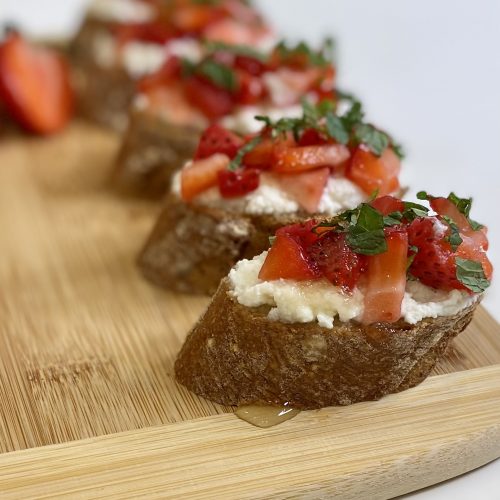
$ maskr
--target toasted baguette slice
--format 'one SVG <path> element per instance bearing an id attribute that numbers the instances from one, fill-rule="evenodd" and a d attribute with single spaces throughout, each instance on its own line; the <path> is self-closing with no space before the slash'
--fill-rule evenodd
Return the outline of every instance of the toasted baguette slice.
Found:
<path id="1" fill-rule="evenodd" d="M 312 409 L 378 399 L 387 394 L 398 392 L 419 384 L 426 378 L 453 338 L 465 329 L 470 322 L 477 303 L 454 316 L 423 320 L 414 326 L 401 321 L 394 324 L 377 324 L 366 326 L 353 322 L 343 323 L 337 320 L 332 329 L 321 328 L 317 323 L 287 324 L 268 320 L 269 307 L 249 308 L 239 304 L 231 295 L 229 281 L 226 277 L 222 282 L 206 312 L 189 334 L 175 362 L 175 373 L 178 381 L 196 394 L 225 405 L 262 404 L 280 405 L 286 403 L 296 409 Z"/>
<path id="2" fill-rule="evenodd" d="M 201 129 L 195 126 L 185 126 L 172 124 L 162 118 L 140 110 L 134 110 L 130 113 L 128 128 L 121 147 L 113 174 L 112 181 L 113 185 L 121 191 L 131 194 L 155 198 L 163 197 L 170 184 L 171 176 L 184 165 L 184 163 L 193 157 L 201 134 Z"/>
<path id="3" fill-rule="evenodd" d="M 269 237 L 281 226 L 305 220 L 307 216 L 302 213 L 254 216 L 234 213 L 223 209 L 217 209 L 195 204 L 186 204 L 177 195 L 170 193 L 167 198 L 158 220 L 138 259 L 138 264 L 145 277 L 154 283 L 165 288 L 180 292 L 211 295 L 216 291 L 221 279 L 226 276 L 233 265 L 242 258 L 251 258 L 269 248 Z"/>
<path id="4" fill-rule="evenodd" d="M 102 21 L 88 17 L 83 23 L 72 43 L 69 50 L 74 77 L 74 81 L 78 100 L 78 108 L 81 115 L 90 120 L 119 131 L 125 130 L 128 120 L 128 112 L 135 90 L 135 84 L 133 79 L 123 67 L 117 66 L 106 68 L 99 65 L 95 56 L 99 39 L 105 36 L 109 36 L 109 25 Z"/>

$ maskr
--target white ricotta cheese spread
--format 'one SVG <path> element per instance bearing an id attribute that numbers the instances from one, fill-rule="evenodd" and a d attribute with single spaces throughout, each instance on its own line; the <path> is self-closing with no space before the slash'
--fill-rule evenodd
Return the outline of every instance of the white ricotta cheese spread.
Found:
<path id="1" fill-rule="evenodd" d="M 299 203 L 290 195 L 281 189 L 278 178 L 274 174 L 262 173 L 260 179 L 260 184 L 257 190 L 237 198 L 222 198 L 217 187 L 210 188 L 195 198 L 196 203 L 211 207 L 222 207 L 236 212 L 254 215 L 278 213 L 294 213 L 300 209 Z M 366 196 L 356 185 L 346 178 L 331 176 L 320 201 L 318 212 L 329 215 L 333 215 L 343 210 L 355 208 L 361 202 L 366 200 Z M 181 191 L 181 171 L 174 175 L 172 183 L 172 191 L 180 196 Z"/>
<path id="2" fill-rule="evenodd" d="M 96 18 L 107 21 L 111 21 L 124 23 L 131 22 L 137 23 L 151 21 L 154 17 L 154 11 L 151 6 L 143 2 L 132 0 L 93 0 L 90 4 L 88 10 L 89 15 Z"/>
<path id="3" fill-rule="evenodd" d="M 268 253 L 264 252 L 251 260 L 241 260 L 231 271 L 229 276 L 234 296 L 240 304 L 249 307 L 257 307 L 263 305 L 272 306 L 268 316 L 270 320 L 288 323 L 305 323 L 317 321 L 320 326 L 331 329 L 336 316 L 343 322 L 361 318 L 364 310 L 364 295 L 357 287 L 350 297 L 326 280 L 298 282 L 289 280 L 263 281 L 257 277 Z M 476 302 L 480 296 L 456 290 L 448 292 L 434 290 L 418 282 L 408 282 L 402 305 L 402 319 L 411 324 L 415 324 L 425 318 L 435 318 L 439 316 L 451 316 Z"/>
<path id="4" fill-rule="evenodd" d="M 135 42 L 130 42 L 125 45 L 122 52 L 121 57 L 124 66 L 128 74 L 135 78 L 138 78 L 147 74 L 150 74 L 158 70 L 162 65 L 166 59 L 166 53 L 165 46 L 151 43 Z"/>

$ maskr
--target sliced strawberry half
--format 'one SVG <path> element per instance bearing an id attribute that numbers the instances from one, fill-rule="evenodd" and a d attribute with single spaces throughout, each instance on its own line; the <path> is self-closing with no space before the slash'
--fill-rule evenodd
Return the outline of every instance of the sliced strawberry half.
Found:
<path id="1" fill-rule="evenodd" d="M 68 123 L 73 113 L 73 94 L 71 86 L 68 67 L 60 56 L 48 49 L 34 46 L 27 42 L 17 32 L 8 35 L 6 40 L 0 46 L 0 97 L 9 113 L 20 125 L 33 132 L 41 134 L 50 134 L 59 131 Z"/>
<path id="2" fill-rule="evenodd" d="M 386 216 L 394 212 L 403 212 L 405 206 L 403 201 L 399 199 L 388 195 L 377 198 L 370 203 L 371 206 Z"/>
<path id="3" fill-rule="evenodd" d="M 370 194 L 377 190 L 380 196 L 391 194 L 399 189 L 400 160 L 391 148 L 386 149 L 380 157 L 378 157 L 361 144 L 355 151 L 346 173 L 346 176 L 360 187 L 365 193 Z"/>
<path id="4" fill-rule="evenodd" d="M 271 281 L 281 279 L 287 279 L 301 281 L 317 279 L 321 276 L 319 270 L 312 265 L 300 243 L 295 238 L 285 234 L 277 234 L 275 241 L 268 254 L 259 274 L 259 279 L 266 281 Z"/>
<path id="5" fill-rule="evenodd" d="M 282 190 L 292 196 L 304 210 L 311 214 L 316 213 L 327 182 L 330 174 L 330 169 L 326 167 L 316 169 L 295 174 L 282 175 L 276 176 Z"/>
<path id="6" fill-rule="evenodd" d="M 406 287 L 406 274 L 408 247 L 408 235 L 406 230 L 400 228 L 396 229 L 386 229 L 387 252 L 367 257 L 366 285 L 364 303 L 364 312 L 362 320 L 364 324 L 383 322 L 396 322 L 401 316 L 401 307 Z"/>
<path id="7" fill-rule="evenodd" d="M 327 166 L 332 168 L 340 165 L 349 158 L 350 154 L 348 149 L 344 145 L 338 144 L 325 144 L 325 145 L 294 147 L 283 147 L 274 149 L 273 158 L 272 170 L 282 173 L 297 173 L 303 171 Z"/>
<path id="8" fill-rule="evenodd" d="M 219 172 L 225 170 L 228 166 L 230 161 L 229 157 L 223 154 L 216 154 L 207 158 L 196 161 L 189 166 L 183 169 L 181 173 L 181 196 L 186 201 L 190 201 L 199 194 L 212 187 L 217 185 Z"/>
<path id="9" fill-rule="evenodd" d="M 232 159 L 237 153 L 239 149 L 243 146 L 244 142 L 242 138 L 218 124 L 213 124 L 206 129 L 202 135 L 195 155 L 195 159 L 201 159 L 209 157 L 214 154 L 219 153 L 225 154 Z"/>

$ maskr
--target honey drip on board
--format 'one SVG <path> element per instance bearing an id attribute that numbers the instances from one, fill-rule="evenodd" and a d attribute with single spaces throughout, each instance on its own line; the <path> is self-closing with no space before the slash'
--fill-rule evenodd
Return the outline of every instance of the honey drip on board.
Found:
<path id="1" fill-rule="evenodd" d="M 241 419 L 255 426 L 262 428 L 268 428 L 282 423 L 293 418 L 301 412 L 286 405 L 280 406 L 248 405 L 239 406 L 235 414 Z"/>

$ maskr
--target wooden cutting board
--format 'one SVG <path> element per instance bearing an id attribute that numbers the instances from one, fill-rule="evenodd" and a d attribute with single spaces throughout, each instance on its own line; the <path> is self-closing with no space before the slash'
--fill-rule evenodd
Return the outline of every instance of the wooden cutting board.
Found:
<path id="1" fill-rule="evenodd" d="M 159 206 L 148 202 L 119 198 L 105 184 L 118 140 L 113 134 L 77 122 L 62 136 L 45 140 L 11 137 L 0 143 L 0 452 L 0 498 L 69 497 L 206 497 L 242 498 L 339 496 L 345 498 L 385 498 L 417 489 L 470 470 L 500 456 L 500 326 L 481 308 L 470 328 L 456 341 L 431 378 L 417 388 L 370 403 L 303 413 L 293 420 L 268 430 L 254 428 L 236 418 L 230 409 L 200 399 L 174 383 L 173 362 L 187 332 L 207 304 L 207 299 L 166 293 L 141 280 L 133 261 L 154 221 Z"/>

